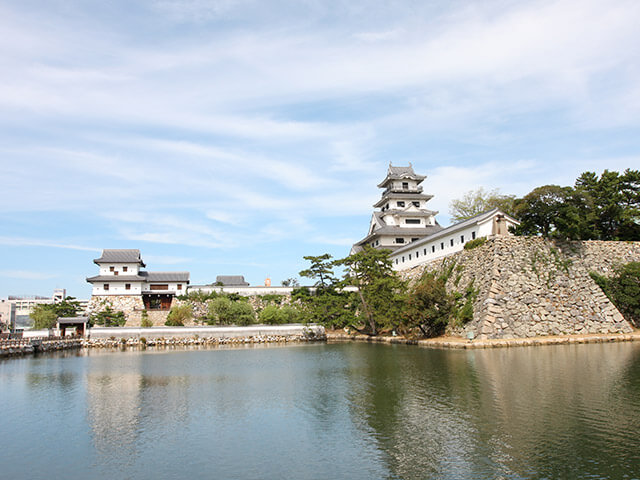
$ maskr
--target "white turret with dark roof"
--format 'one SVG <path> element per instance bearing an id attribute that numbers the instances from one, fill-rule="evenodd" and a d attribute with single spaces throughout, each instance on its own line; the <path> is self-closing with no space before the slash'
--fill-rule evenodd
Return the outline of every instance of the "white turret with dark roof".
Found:
<path id="1" fill-rule="evenodd" d="M 106 298 L 113 300 L 117 297 L 140 297 L 145 310 L 169 310 L 174 296 L 184 294 L 189 283 L 189 272 L 149 272 L 140 269 L 145 266 L 138 249 L 104 249 L 100 258 L 94 259 L 94 263 L 99 266 L 99 275 L 85 279 L 93 285 L 92 298 Z"/>
<path id="2" fill-rule="evenodd" d="M 438 212 L 427 209 L 426 204 L 434 195 L 424 194 L 421 184 L 427 177 L 415 173 L 411 164 L 407 167 L 397 167 L 390 164 L 386 177 L 377 187 L 385 189 L 382 194 L 381 199 L 372 206 L 381 210 L 373 212 L 367 236 L 353 246 L 352 253 L 360 250 L 366 245 L 376 248 L 382 248 L 395 250 L 415 241 L 443 230 L 434 217 Z"/>

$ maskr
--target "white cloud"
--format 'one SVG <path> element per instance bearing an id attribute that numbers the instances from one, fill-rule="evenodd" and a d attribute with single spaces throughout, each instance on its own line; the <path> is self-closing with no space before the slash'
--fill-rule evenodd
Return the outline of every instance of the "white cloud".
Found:
<path id="1" fill-rule="evenodd" d="M 23 247 L 23 246 L 29 246 L 68 249 L 72 250 L 87 251 L 100 252 L 100 248 L 91 247 L 47 240 L 21 237 L 0 236 L 0 245 Z"/>
<path id="2" fill-rule="evenodd" d="M 0 277 L 10 278 L 14 279 L 31 280 L 45 280 L 52 279 L 58 277 L 58 275 L 37 271 L 13 270 L 0 270 Z"/>

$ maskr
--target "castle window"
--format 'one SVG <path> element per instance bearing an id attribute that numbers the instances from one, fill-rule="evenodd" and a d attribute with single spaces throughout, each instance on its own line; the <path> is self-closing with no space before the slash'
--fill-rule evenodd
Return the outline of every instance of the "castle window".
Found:
<path id="1" fill-rule="evenodd" d="M 114 266 L 110 266 L 109 269 L 110 272 L 114 272 L 115 268 Z"/>
<path id="2" fill-rule="evenodd" d="M 403 244 L 404 242 L 404 238 L 397 238 L 396 237 L 395 242 L 399 244 Z"/>
<path id="3" fill-rule="evenodd" d="M 412 259 L 412 255 L 410 253 L 408 256 L 409 261 L 410 260 Z"/>
<path id="4" fill-rule="evenodd" d="M 402 261 L 404 264 L 405 260 L 405 258 L 403 255 L 402 257 Z"/>
<path id="5" fill-rule="evenodd" d="M 427 250 L 428 249 L 424 248 L 423 253 L 425 255 L 427 255 Z"/>
<path id="6" fill-rule="evenodd" d="M 118 271 L 114 271 L 114 275 L 116 276 L 120 273 Z"/>
<path id="7" fill-rule="evenodd" d="M 103 286 L 103 290 L 106 291 L 110 290 L 109 289 L 109 284 L 104 284 Z"/>
<path id="8" fill-rule="evenodd" d="M 453 247 L 454 245 L 454 239 L 450 239 L 450 246 Z"/>
<path id="9" fill-rule="evenodd" d="M 122 269 L 123 272 L 127 272 L 128 271 L 128 267 L 127 266 L 123 266 Z"/>
<path id="10" fill-rule="evenodd" d="M 420 219 L 406 219 L 405 222 L 407 224 L 420 224 Z"/>
<path id="11" fill-rule="evenodd" d="M 441 242 L 440 247 L 441 245 L 441 250 L 444 250 L 444 242 Z"/>
<path id="12" fill-rule="evenodd" d="M 125 290 L 130 290 L 131 288 L 131 284 L 127 283 L 126 285 L 125 283 Z"/>
<path id="13" fill-rule="evenodd" d="M 435 245 L 432 245 L 432 253 L 435 253 L 436 248 Z"/>
<path id="14" fill-rule="evenodd" d="M 476 233 L 474 230 L 471 235 L 472 235 L 472 239 L 475 239 L 476 237 Z"/>
<path id="15" fill-rule="evenodd" d="M 168 290 L 168 284 L 151 284 L 150 286 L 150 290 Z"/>
<path id="16" fill-rule="evenodd" d="M 397 258 L 395 260 L 396 265 L 397 264 L 399 263 L 399 262 Z"/>
<path id="17" fill-rule="evenodd" d="M 177 286 L 177 290 L 182 290 L 182 284 L 178 284 Z"/>
<path id="18" fill-rule="evenodd" d="M 419 258 L 419 251 L 416 251 L 416 258 Z"/>
<path id="19" fill-rule="evenodd" d="M 415 237 L 417 238 L 412 238 L 411 241 L 412 242 L 416 241 L 420 238 Z"/>
<path id="20" fill-rule="evenodd" d="M 464 243 L 464 235 L 461 235 L 460 240 L 461 243 Z"/>
<path id="21" fill-rule="evenodd" d="M 412 203 L 414 206 L 419 208 L 420 206 L 420 202 L 418 201 L 413 201 Z"/>
<path id="22" fill-rule="evenodd" d="M 397 207 L 405 207 L 405 202 L 403 201 L 397 201 Z"/>
<path id="23" fill-rule="evenodd" d="M 379 244 L 379 240 L 375 240 L 377 241 L 375 243 L 377 247 Z"/>
<path id="24" fill-rule="evenodd" d="M 404 189 L 408 189 L 409 187 L 409 186 L 408 182 L 402 182 L 402 188 Z"/>

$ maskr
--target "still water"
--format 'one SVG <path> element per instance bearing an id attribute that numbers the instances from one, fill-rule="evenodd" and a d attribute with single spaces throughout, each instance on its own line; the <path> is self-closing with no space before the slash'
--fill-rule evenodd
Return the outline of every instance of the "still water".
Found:
<path id="1" fill-rule="evenodd" d="M 432 350 L 419 347 L 359 344 L 317 344 L 293 346 L 234 349 L 103 352 L 98 350 L 0 360 L 0 478 L 119 479 L 212 478 L 223 479 L 501 479 L 640 478 L 640 344 L 595 344 L 466 351 Z"/>

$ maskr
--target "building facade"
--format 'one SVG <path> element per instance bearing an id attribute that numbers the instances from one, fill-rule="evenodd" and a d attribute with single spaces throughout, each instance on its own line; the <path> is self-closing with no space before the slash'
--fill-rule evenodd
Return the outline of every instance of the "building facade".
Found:
<path id="1" fill-rule="evenodd" d="M 433 235 L 420 239 L 394 251 L 390 256 L 395 270 L 405 270 L 455 253 L 463 249 L 465 244 L 470 241 L 495 235 L 510 235 L 510 229 L 520 223 L 498 209 L 493 209 L 443 229 Z"/>
<path id="2" fill-rule="evenodd" d="M 434 195 L 424 194 L 421 184 L 427 177 L 416 174 L 411 164 L 407 167 L 389 166 L 386 178 L 377 186 L 384 189 L 380 200 L 373 206 L 379 210 L 373 212 L 367 236 L 352 246 L 351 253 L 361 251 L 365 246 L 392 250 L 391 259 L 395 270 L 404 270 L 452 254 L 463 249 L 465 244 L 469 241 L 494 235 L 507 235 L 519 222 L 498 209 L 491 210 L 445 228 L 439 225 L 435 217 L 438 212 L 429 209 L 425 206 Z"/>
<path id="3" fill-rule="evenodd" d="M 351 253 L 359 252 L 365 246 L 395 250 L 442 230 L 435 217 L 438 212 L 428 209 L 427 202 L 434 196 L 423 193 L 423 188 L 420 184 L 425 180 L 426 176 L 416 174 L 411 164 L 407 167 L 400 167 L 389 165 L 386 177 L 377 187 L 384 189 L 379 201 L 373 205 L 377 210 L 372 215 L 368 232 L 366 236 L 352 247 Z"/>
<path id="4" fill-rule="evenodd" d="M 111 306 L 115 309 L 124 311 L 126 315 L 144 310 L 169 310 L 175 296 L 185 294 L 189 283 L 189 272 L 150 272 L 142 269 L 146 267 L 138 249 L 104 249 L 100 258 L 94 259 L 94 263 L 99 266 L 99 274 L 86 279 L 92 286 L 91 310 L 95 310 L 98 303 Z"/>

